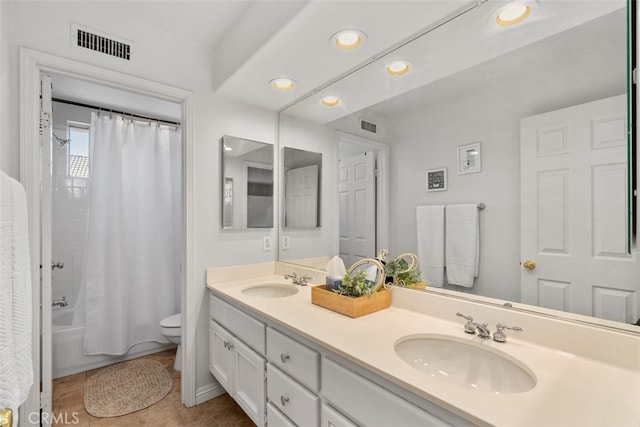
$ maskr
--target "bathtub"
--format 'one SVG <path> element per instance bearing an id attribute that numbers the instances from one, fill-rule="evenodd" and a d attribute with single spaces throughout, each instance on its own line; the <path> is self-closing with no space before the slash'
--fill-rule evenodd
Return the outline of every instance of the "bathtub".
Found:
<path id="1" fill-rule="evenodd" d="M 123 356 L 101 355 L 84 355 L 83 348 L 84 326 L 73 325 L 74 311 L 72 307 L 60 309 L 53 309 L 52 314 L 52 375 L 54 379 L 132 359 L 145 355 L 167 350 L 177 347 L 173 344 L 164 344 L 152 342 L 141 343 L 134 346 Z"/>

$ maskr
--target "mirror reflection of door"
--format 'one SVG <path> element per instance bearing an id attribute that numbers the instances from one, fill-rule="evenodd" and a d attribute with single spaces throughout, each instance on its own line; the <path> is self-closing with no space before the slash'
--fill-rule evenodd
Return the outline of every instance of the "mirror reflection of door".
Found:
<path id="1" fill-rule="evenodd" d="M 523 265 L 526 260 L 535 262 L 522 269 L 522 302 L 529 304 L 628 323 L 633 323 L 637 317 L 635 295 L 640 295 L 640 284 L 637 280 L 638 266 L 635 254 L 628 251 L 628 185 L 626 95 L 619 95 L 526 118 L 521 121 L 521 186 L 522 202 L 521 253 Z"/>
<path id="2" fill-rule="evenodd" d="M 340 256 L 346 266 L 352 265 L 359 259 L 376 256 L 376 230 L 375 215 L 376 207 L 375 166 L 375 151 L 369 151 L 357 154 L 341 157 L 339 161 L 339 248 Z"/>
<path id="3" fill-rule="evenodd" d="M 311 165 L 293 169 L 286 170 L 286 193 L 285 197 L 286 209 L 286 226 L 291 227 L 318 227 L 317 205 L 318 197 L 318 165 Z"/>
<path id="4" fill-rule="evenodd" d="M 322 154 L 284 146 L 283 151 L 284 175 L 284 227 L 289 228 L 315 228 L 320 227 L 320 201 Z"/>

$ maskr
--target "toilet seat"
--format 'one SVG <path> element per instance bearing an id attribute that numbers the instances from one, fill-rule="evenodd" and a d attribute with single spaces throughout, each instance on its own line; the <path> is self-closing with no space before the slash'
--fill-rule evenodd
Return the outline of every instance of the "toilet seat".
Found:
<path id="1" fill-rule="evenodd" d="M 168 317 L 161 320 L 160 325 L 163 328 L 180 328 L 181 326 L 181 314 L 179 313 Z"/>

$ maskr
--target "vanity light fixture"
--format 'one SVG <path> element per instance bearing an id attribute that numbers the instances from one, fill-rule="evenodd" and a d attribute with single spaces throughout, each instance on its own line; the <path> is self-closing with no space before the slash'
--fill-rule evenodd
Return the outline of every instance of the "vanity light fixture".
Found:
<path id="1" fill-rule="evenodd" d="M 366 39 L 366 35 L 362 31 L 354 29 L 348 29 L 337 32 L 333 35 L 330 40 L 332 45 L 336 48 L 340 50 L 344 50 L 348 51 L 353 50 L 359 47 Z"/>
<path id="2" fill-rule="evenodd" d="M 533 0 L 522 0 L 520 1 L 513 1 L 506 3 L 500 7 L 492 14 L 493 20 L 498 27 L 509 27 L 521 23 L 529 17 L 537 6 L 537 1 Z"/>
<path id="3" fill-rule="evenodd" d="M 270 80 L 269 84 L 274 90 L 281 91 L 287 91 L 292 90 L 295 86 L 295 81 L 292 79 L 284 77 L 280 77 Z"/>
<path id="4" fill-rule="evenodd" d="M 407 74 L 410 70 L 412 65 L 409 61 L 403 60 L 395 60 L 390 62 L 385 65 L 385 71 L 388 75 L 393 76 L 402 76 Z"/>
<path id="5" fill-rule="evenodd" d="M 341 99 L 336 96 L 332 95 L 328 95 L 321 98 L 321 104 L 325 106 L 332 107 L 336 106 L 340 104 L 340 100 Z"/>

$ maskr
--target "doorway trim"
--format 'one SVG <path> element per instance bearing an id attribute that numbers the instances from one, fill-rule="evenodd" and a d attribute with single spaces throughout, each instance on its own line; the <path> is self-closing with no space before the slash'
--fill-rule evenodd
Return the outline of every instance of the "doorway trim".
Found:
<path id="1" fill-rule="evenodd" d="M 40 370 L 41 362 L 40 351 L 40 273 L 41 256 L 40 225 L 40 156 L 39 141 L 40 75 L 46 73 L 62 75 L 182 104 L 182 205 L 183 221 L 182 264 L 182 351 L 181 398 L 184 405 L 190 407 L 196 405 L 195 348 L 196 315 L 198 303 L 195 299 L 195 266 L 193 230 L 194 224 L 193 201 L 194 96 L 191 91 L 175 87 L 64 58 L 21 47 L 20 52 L 19 112 L 20 162 L 20 180 L 25 189 L 29 216 L 28 220 L 29 242 L 31 254 L 32 300 L 32 343 L 34 374 L 34 382 L 27 400 L 20 409 L 21 420 L 26 420 L 29 413 L 40 412 Z"/>

